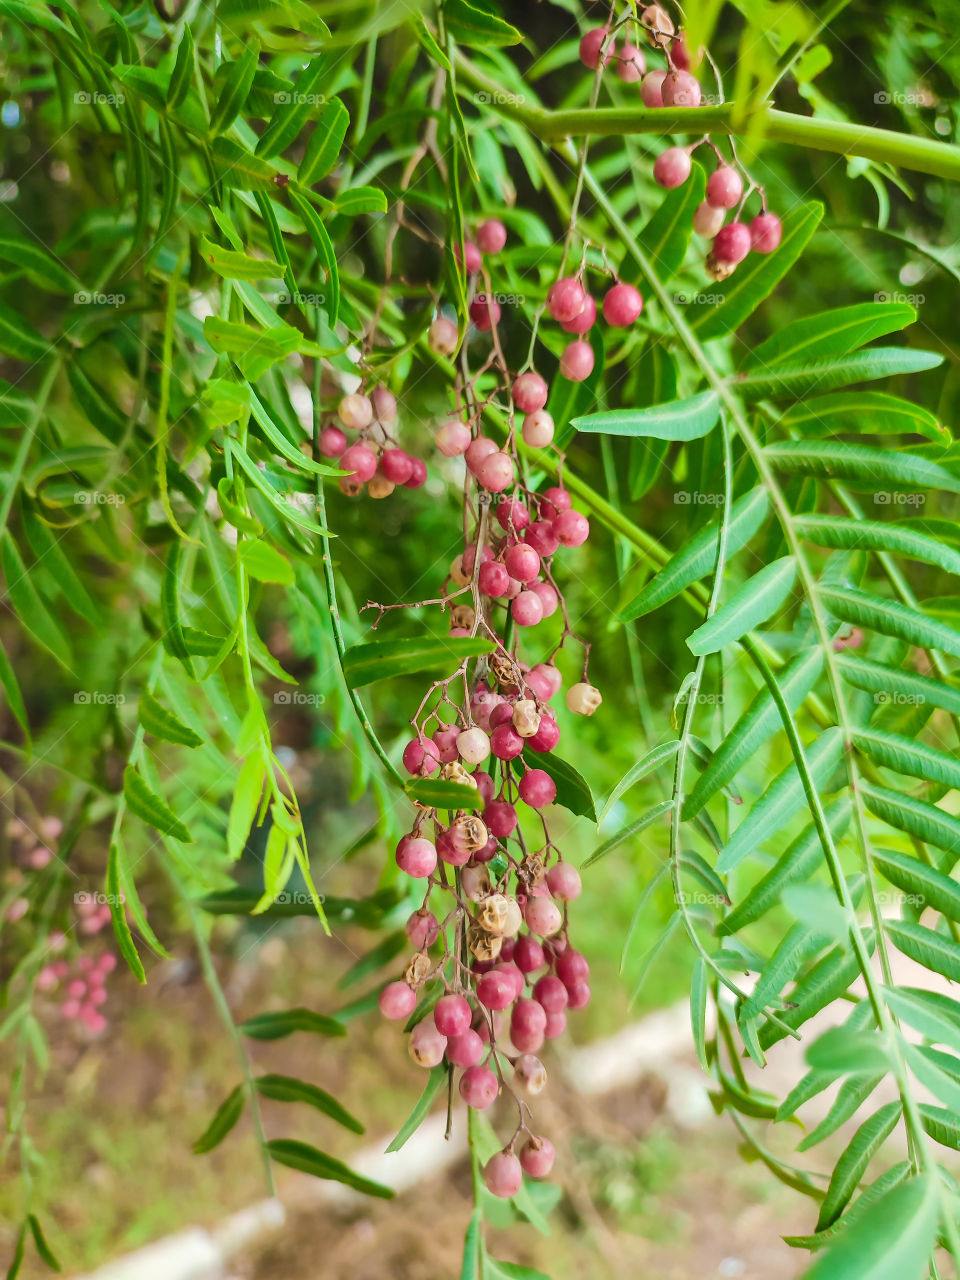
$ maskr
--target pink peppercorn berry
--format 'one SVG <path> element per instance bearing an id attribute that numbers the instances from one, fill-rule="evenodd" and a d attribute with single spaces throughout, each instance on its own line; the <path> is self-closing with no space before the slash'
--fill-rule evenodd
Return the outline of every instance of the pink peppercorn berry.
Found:
<path id="1" fill-rule="evenodd" d="M 413 1011 L 416 1005 L 416 995 L 412 988 L 404 981 L 395 981 L 388 984 L 381 990 L 378 1001 L 380 1012 L 386 1018 L 392 1020 L 406 1019 Z"/>
<path id="2" fill-rule="evenodd" d="M 529 769 L 519 781 L 518 788 L 520 797 L 525 803 L 534 808 L 540 809 L 552 804 L 556 798 L 557 791 L 555 781 L 542 769 Z"/>
<path id="3" fill-rule="evenodd" d="M 713 241 L 713 254 L 718 263 L 736 265 L 746 258 L 751 248 L 751 231 L 743 222 L 733 222 L 722 227 Z"/>
<path id="4" fill-rule="evenodd" d="M 642 295 L 634 286 L 624 283 L 619 283 L 610 288 L 603 299 L 603 315 L 607 323 L 616 327 L 628 327 L 635 322 L 641 313 L 643 305 Z"/>
<path id="5" fill-rule="evenodd" d="M 497 254 L 504 248 L 507 238 L 507 230 L 503 223 L 496 219 L 490 219 L 483 222 L 477 229 L 476 238 L 477 247 L 485 254 Z"/>
<path id="6" fill-rule="evenodd" d="M 466 1104 L 473 1109 L 484 1109 L 492 1105 L 496 1099 L 499 1089 L 498 1081 L 495 1073 L 488 1068 L 480 1066 L 470 1066 L 464 1073 L 460 1080 L 459 1089 L 461 1096 Z"/>
<path id="7" fill-rule="evenodd" d="M 751 240 L 751 246 L 756 253 L 767 254 L 773 252 L 780 244 L 782 233 L 782 222 L 776 215 L 769 213 L 762 213 L 754 218 L 750 224 L 749 228 Z"/>
<path id="8" fill-rule="evenodd" d="M 669 190 L 679 187 L 686 181 L 690 174 L 692 166 L 691 158 L 688 152 L 682 147 L 671 147 L 660 153 L 654 163 L 653 174 L 655 181 L 662 187 Z"/>
<path id="9" fill-rule="evenodd" d="M 507 1151 L 501 1151 L 492 1157 L 483 1170 L 485 1184 L 490 1193 L 500 1198 L 509 1198 L 515 1195 L 522 1185 L 523 1173 L 520 1161 L 516 1155 Z"/>

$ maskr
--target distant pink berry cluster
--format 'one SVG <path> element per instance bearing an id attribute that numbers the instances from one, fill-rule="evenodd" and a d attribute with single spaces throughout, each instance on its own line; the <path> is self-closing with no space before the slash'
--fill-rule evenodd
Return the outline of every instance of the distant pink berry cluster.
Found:
<path id="1" fill-rule="evenodd" d="M 63 996 L 59 1011 L 65 1020 L 79 1024 L 92 1034 L 98 1035 L 106 1029 L 107 1021 L 102 1009 L 108 999 L 107 976 L 116 969 L 117 959 L 111 952 L 103 952 L 98 955 L 80 954 L 72 964 L 66 960 L 57 960 L 43 967 L 37 975 L 36 988 L 45 994 L 57 992 Z"/>
<path id="2" fill-rule="evenodd" d="M 347 496 L 356 497 L 365 491 L 370 498 L 383 499 L 390 496 L 398 486 L 410 489 L 420 488 L 427 480 L 427 468 L 423 460 L 399 447 L 394 437 L 398 419 L 398 406 L 394 394 L 384 385 L 376 385 L 369 393 L 351 392 L 340 399 L 336 412 L 336 421 L 331 417 L 322 428 L 318 437 L 319 452 L 328 459 L 337 461 L 341 469 L 350 473 L 339 480 L 339 487 Z M 353 443 L 348 442 L 347 431 L 356 437 Z"/>

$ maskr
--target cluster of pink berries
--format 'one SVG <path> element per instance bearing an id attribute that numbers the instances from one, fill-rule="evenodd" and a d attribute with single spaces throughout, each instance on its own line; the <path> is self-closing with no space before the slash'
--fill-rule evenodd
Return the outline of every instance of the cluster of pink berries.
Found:
<path id="1" fill-rule="evenodd" d="M 551 317 L 558 322 L 566 333 L 579 336 L 564 349 L 560 361 L 560 373 L 572 382 L 583 382 L 594 369 L 594 350 L 583 336 L 589 332 L 596 320 L 598 312 L 597 303 L 584 287 L 580 275 L 563 277 L 552 285 L 547 295 L 546 308 Z M 633 285 L 617 281 L 606 291 L 602 304 L 602 314 L 605 322 L 613 327 L 629 328 L 638 318 L 643 308 L 643 298 Z"/>
<path id="2" fill-rule="evenodd" d="M 340 426 L 330 422 L 321 429 L 318 442 L 320 453 L 330 459 L 339 461 L 340 468 L 351 473 L 338 481 L 341 491 L 349 496 L 358 496 L 365 488 L 370 497 L 380 499 L 388 497 L 398 485 L 411 489 L 422 487 L 428 477 L 424 461 L 400 449 L 390 433 L 397 423 L 398 409 L 396 398 L 385 386 L 376 386 L 369 395 L 357 392 L 343 396 L 336 410 Z M 357 434 L 356 442 L 349 445 L 345 430 Z"/>
<path id="3" fill-rule="evenodd" d="M 701 85 L 690 69 L 690 55 L 667 10 L 657 4 L 645 7 L 637 18 L 652 44 L 666 55 L 667 68 L 648 70 L 644 52 L 632 43 L 616 47 L 615 35 L 608 26 L 591 29 L 580 42 L 580 59 L 593 71 L 615 61 L 618 76 L 625 82 L 640 81 L 640 97 L 647 108 L 697 108 L 702 102 Z M 705 199 L 694 213 L 693 226 L 697 234 L 713 242 L 707 258 L 707 269 L 714 280 L 726 279 L 751 251 L 763 254 L 772 253 L 780 244 L 783 229 L 779 218 L 764 208 L 748 223 L 737 219 L 725 224 L 727 212 L 743 205 L 753 186 L 744 195 L 744 183 L 738 168 L 723 161 L 718 152 L 719 164 L 708 180 Z M 674 189 L 686 182 L 692 170 L 692 152 L 705 143 L 703 139 L 691 145 L 667 147 L 656 159 L 653 171 L 655 181 L 666 190 Z"/>
<path id="4" fill-rule="evenodd" d="M 435 775 L 478 791 L 476 809 L 448 812 L 420 805 L 411 830 L 397 844 L 396 861 L 402 872 L 426 885 L 422 906 L 407 920 L 406 933 L 414 951 L 401 977 L 382 988 L 379 1007 L 386 1019 L 409 1020 L 409 1052 L 418 1065 L 459 1070 L 459 1092 L 469 1108 L 488 1109 L 503 1091 L 516 1102 L 518 1122 L 509 1142 L 484 1168 L 485 1183 L 495 1196 L 514 1196 L 524 1176 L 545 1177 L 554 1165 L 554 1145 L 531 1129 L 529 1099 L 544 1088 L 547 1072 L 537 1055 L 545 1042 L 563 1034 L 568 1010 L 581 1009 L 590 999 L 588 962 L 569 942 L 568 906 L 581 892 L 580 877 L 549 838 L 547 811 L 558 795 L 546 758 L 559 742 L 560 730 L 553 704 L 564 682 L 553 658 L 572 632 L 551 565 L 556 551 L 584 544 L 590 527 L 561 484 L 536 491 L 527 483 L 516 436 L 533 448 L 547 448 L 554 436 L 546 380 L 533 370 L 512 376 L 505 366 L 497 337 L 500 308 L 484 295 L 469 302 L 475 333 L 492 335 L 494 350 L 483 369 L 495 368 L 511 426 L 502 445 L 483 433 L 482 422 L 491 394 L 478 391 L 463 365 L 456 375 L 459 413 L 440 425 L 435 440 L 442 455 L 464 458 L 468 534 L 436 602 L 449 611 L 452 636 L 486 636 L 496 647 L 488 657 L 464 660 L 455 672 L 429 687 L 413 720 L 414 735 L 403 750 L 403 767 L 416 778 Z M 531 627 L 560 610 L 564 636 L 545 660 L 523 662 L 509 632 Z M 499 252 L 507 241 L 503 224 L 490 220 L 464 250 L 464 266 L 472 276 L 482 267 L 482 254 Z M 592 300 L 574 278 L 551 290 L 551 315 L 559 308 L 570 322 L 581 318 Z M 566 691 L 566 706 L 575 714 L 592 715 L 603 699 L 588 681 L 584 678 Z M 617 293 L 616 284 L 603 305 L 609 323 L 632 323 L 643 303 Z M 430 342 L 442 337 L 440 316 L 431 330 Z"/>
<path id="5" fill-rule="evenodd" d="M 36 978 L 36 988 L 44 993 L 56 991 L 63 983 L 64 998 L 60 1006 L 60 1011 L 65 1020 L 78 1022 L 92 1034 L 97 1035 L 103 1032 L 108 1022 L 101 1010 L 108 997 L 106 985 L 108 975 L 116 968 L 116 958 L 111 952 L 104 952 L 95 957 L 84 953 L 77 957 L 74 967 L 66 960 L 57 960 L 41 969 Z"/>

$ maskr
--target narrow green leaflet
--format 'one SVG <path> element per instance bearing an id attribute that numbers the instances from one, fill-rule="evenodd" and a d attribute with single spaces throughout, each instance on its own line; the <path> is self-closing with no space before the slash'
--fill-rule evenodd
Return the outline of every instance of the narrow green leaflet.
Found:
<path id="1" fill-rule="evenodd" d="M 754 756 L 764 742 L 782 726 L 779 711 L 770 691 L 764 686 L 757 694 L 711 757 L 708 764 L 684 803 L 682 814 L 684 821 L 695 816 L 716 791 L 728 784 Z M 778 673 L 778 681 L 782 695 L 791 713 L 800 706 L 818 679 L 823 667 L 824 657 L 820 648 L 811 648 L 796 658 Z"/>
<path id="2" fill-rule="evenodd" d="M 168 106 L 175 108 L 183 102 L 190 90 L 196 70 L 196 58 L 194 41 L 191 28 L 188 23 L 184 27 L 167 90 L 166 99 Z"/>
<path id="3" fill-rule="evenodd" d="M 886 987 L 884 991 L 884 1000 L 898 1017 L 933 1043 L 946 1045 L 960 1054 L 960 1007 L 949 1001 L 947 1007 L 942 1007 L 940 1002 L 934 999 L 930 992 Z"/>
<path id="4" fill-rule="evenodd" d="M 720 414 L 720 401 L 716 391 L 710 390 L 689 398 L 637 409 L 623 409 L 604 411 L 573 419 L 572 426 L 582 432 L 633 437 L 649 437 L 672 441 L 687 441 L 707 435 L 718 422 Z"/>
<path id="5" fill-rule="evenodd" d="M 272 1159 L 286 1166 L 322 1179 L 338 1181 L 363 1194 L 384 1199 L 392 1199 L 395 1194 L 392 1189 L 355 1173 L 345 1164 L 308 1144 L 294 1139 L 274 1139 L 266 1143 L 266 1149 Z"/>
<path id="6" fill-rule="evenodd" d="M 340 287 L 337 257 L 332 241 L 318 213 L 308 199 L 295 190 L 291 189 L 290 196 L 316 249 L 320 263 L 327 276 L 328 294 L 325 303 L 330 325 L 335 326 L 338 318 L 340 305 Z"/>
<path id="7" fill-rule="evenodd" d="M 878 521 L 854 520 L 847 517 L 815 514 L 808 516 L 800 515 L 793 518 L 794 528 L 801 536 L 818 545 L 832 548 L 856 550 L 887 551 L 936 565 L 953 574 L 960 574 L 960 551 L 949 546 L 906 525 Z"/>
<path id="8" fill-rule="evenodd" d="M 257 141 L 256 156 L 266 159 L 278 155 L 292 144 L 323 98 L 322 92 L 317 92 L 325 72 L 329 73 L 324 56 L 314 57 L 297 75 L 292 93 L 283 93 L 275 95 L 276 106 L 267 128 Z"/>
<path id="9" fill-rule="evenodd" d="M 781 420 L 783 426 L 806 437 L 817 437 L 842 431 L 869 434 L 901 433 L 922 435 L 931 440 L 943 442 L 949 433 L 933 413 L 923 407 L 887 393 L 865 389 L 860 389 L 805 398 L 787 409 Z"/>
<path id="10" fill-rule="evenodd" d="M 918 705 L 930 704 L 960 715 L 960 690 L 944 681 L 921 675 L 913 671 L 890 667 L 858 655 L 843 653 L 833 659 L 846 681 L 855 687 L 885 696 L 885 701 L 897 696 L 907 703 Z"/>
<path id="11" fill-rule="evenodd" d="M 244 539 L 238 545 L 238 558 L 251 576 L 261 582 L 292 586 L 294 581 L 293 567 L 288 559 L 267 541 L 261 540 L 254 541 Z"/>
<path id="12" fill-rule="evenodd" d="M 470 1218 L 465 1236 L 461 1267 L 460 1280 L 480 1280 L 480 1273 L 482 1241 L 483 1212 L 479 1204 L 473 1211 Z"/>
<path id="13" fill-rule="evenodd" d="M 817 1232 L 831 1225 L 840 1215 L 861 1181 L 871 1160 L 896 1127 L 901 1115 L 901 1106 L 899 1102 L 891 1102 L 881 1107 L 860 1126 L 835 1166 L 820 1212 L 816 1227 Z"/>
<path id="14" fill-rule="evenodd" d="M 960 922 L 960 883 L 916 857 L 889 849 L 874 849 L 871 860 L 875 868 L 890 882 L 906 894 L 920 897 L 928 904 L 955 921 Z"/>
<path id="15" fill-rule="evenodd" d="M 406 794 L 421 804 L 437 809 L 460 810 L 476 810 L 484 807 L 484 801 L 477 788 L 468 784 L 439 778 L 421 778 L 413 779 L 405 785 Z"/>
<path id="16" fill-rule="evenodd" d="M 23 526 L 28 542 L 37 559 L 52 576 L 71 608 L 93 626 L 100 626 L 103 620 L 100 611 L 49 527 L 37 514 L 35 510 L 25 506 L 23 513 Z"/>
<path id="17" fill-rule="evenodd" d="M 260 49 L 256 42 L 247 44 L 239 58 L 229 65 L 223 85 L 220 89 L 216 104 L 211 115 L 210 129 L 212 134 L 222 133 L 228 129 L 242 109 L 250 92 L 258 66 Z"/>
<path id="18" fill-rule="evenodd" d="M 571 764 L 551 752 L 532 752 L 530 758 L 537 767 L 547 773 L 555 783 L 557 790 L 556 803 L 566 808 L 575 815 L 582 816 L 596 823 L 597 817 L 595 800 L 588 782 Z"/>
<path id="19" fill-rule="evenodd" d="M 82 291 L 82 285 L 68 268 L 64 265 L 39 242 L 18 237 L 0 236 L 0 262 L 10 264 L 25 275 L 30 282 L 47 291 L 67 295 Z"/>
<path id="20" fill-rule="evenodd" d="M 956 1151 L 960 1151 L 960 1118 L 950 1110 L 921 1103 L 918 1108 L 921 1113 L 924 1130 L 939 1144 Z"/>
<path id="21" fill-rule="evenodd" d="M 439 665 L 454 666 L 463 659 L 494 652 L 494 642 L 478 637 L 432 637 L 426 636 L 400 640 L 371 642 L 350 647 L 344 655 L 343 670 L 347 686 L 354 689 L 380 680 L 391 679 L 399 675 L 419 672 Z"/>
<path id="22" fill-rule="evenodd" d="M 0 304 L 0 352 L 20 362 L 32 365 L 49 354 L 51 349 L 46 339 L 37 331 L 27 324 L 19 314 L 4 304 Z"/>
<path id="23" fill-rule="evenodd" d="M 773 837 L 806 803 L 801 777 L 792 761 L 755 803 L 747 816 L 736 829 L 720 853 L 716 870 L 721 874 L 728 872 L 753 850 Z M 843 751 L 843 735 L 839 728 L 832 727 L 820 735 L 805 754 L 812 779 L 818 788 L 823 787 L 841 759 Z"/>
<path id="24" fill-rule="evenodd" d="M 446 29 L 457 43 L 480 48 L 500 47 L 518 44 L 524 39 L 517 29 L 484 8 L 475 7 L 466 0 L 445 0 L 443 10 Z"/>
<path id="25" fill-rule="evenodd" d="M 25 627 L 37 642 L 50 652 L 55 659 L 70 672 L 73 659 L 67 640 L 38 593 L 9 531 L 5 531 L 0 542 L 0 562 L 2 566 L 6 590 L 11 606 Z"/>
<path id="26" fill-rule="evenodd" d="M 842 1084 L 835 1100 L 823 1120 L 797 1144 L 797 1151 L 808 1151 L 835 1132 L 852 1118 L 861 1105 L 866 1101 L 883 1080 L 884 1076 L 860 1073 L 849 1076 Z"/>
<path id="27" fill-rule="evenodd" d="M 886 823 L 944 851 L 947 856 L 940 859 L 939 868 L 948 872 L 960 856 L 960 819 L 936 806 L 907 795 L 861 780 L 860 789 L 867 808 Z"/>
<path id="28" fill-rule="evenodd" d="M 228 857 L 234 862 L 243 853 L 260 801 L 266 776 L 264 764 L 259 752 L 253 751 L 248 757 L 239 773 L 229 813 L 226 844 Z"/>
<path id="29" fill-rule="evenodd" d="M 836 357 L 823 357 L 795 365 L 779 365 L 738 375 L 732 385 L 749 400 L 784 397 L 798 399 L 811 392 L 826 391 L 855 383 L 915 373 L 938 367 L 944 359 L 940 354 L 909 348 L 886 348 L 877 347 Z"/>
<path id="30" fill-rule="evenodd" d="M 639 781 L 672 761 L 676 756 L 679 749 L 679 741 L 671 740 L 652 748 L 620 779 L 605 802 L 598 818 L 598 824 L 602 823 L 605 816 L 621 796 Z"/>
<path id="31" fill-rule="evenodd" d="M 820 583 L 818 591 L 821 601 L 833 614 L 844 621 L 904 640 L 919 647 L 941 650 L 955 657 L 960 657 L 960 632 L 940 621 L 896 600 L 878 596 L 849 586 L 837 587 Z"/>
<path id="32" fill-rule="evenodd" d="M 914 961 L 952 981 L 960 981 L 960 946 L 948 937 L 924 926 L 906 921 L 890 921 L 885 928 L 886 935 L 900 951 Z"/>
<path id="33" fill-rule="evenodd" d="M 309 186 L 325 177 L 335 165 L 340 153 L 349 123 L 349 113 L 340 98 L 332 98 L 322 105 L 313 131 L 307 144 L 298 171 L 298 181 L 304 186 Z"/>
<path id="34" fill-rule="evenodd" d="M 146 823 L 159 831 L 184 843 L 193 843 L 193 837 L 188 829 L 177 817 L 162 798 L 153 792 L 134 766 L 128 764 L 125 769 L 123 780 L 123 792 L 128 808 Z"/>
<path id="35" fill-rule="evenodd" d="M 895 1186 L 873 1202 L 821 1257 L 807 1274 L 806 1280 L 920 1280 L 928 1274 L 927 1267 L 937 1234 L 938 1198 L 933 1178 L 921 1176 Z"/>
<path id="36" fill-rule="evenodd" d="M 786 364 L 827 355 L 846 354 L 880 337 L 903 330 L 918 319 L 916 309 L 907 303 L 874 301 L 839 308 L 794 320 L 779 329 L 748 353 L 744 363 L 747 368 Z"/>
<path id="37" fill-rule="evenodd" d="M 144 690 L 141 694 L 138 707 L 138 719 L 143 728 L 155 737 L 173 743 L 193 748 L 201 746 L 205 739 L 192 729 L 166 708 L 148 691 Z"/>
<path id="38" fill-rule="evenodd" d="M 860 750 L 881 765 L 897 772 L 952 788 L 960 788 L 960 760 L 924 742 L 877 729 L 854 727 L 851 732 L 853 743 Z"/>
<path id="39" fill-rule="evenodd" d="M 0 646 L 0 684 L 2 684 L 9 708 L 25 733 L 29 734 L 29 724 L 24 700 L 13 668 L 2 646 Z"/>
<path id="40" fill-rule="evenodd" d="M 960 479 L 945 468 L 917 454 L 833 441 L 819 441 L 814 443 L 796 442 L 780 442 L 767 445 L 763 451 L 768 462 L 779 471 L 828 479 L 835 478 L 851 480 L 866 484 L 884 484 L 897 491 L 909 491 L 920 488 L 940 488 L 947 492 L 960 493 Z"/>
<path id="41" fill-rule="evenodd" d="M 283 268 L 280 263 L 268 258 L 259 258 L 229 249 L 223 248 L 205 236 L 200 239 L 200 253 L 216 274 L 227 279 L 256 281 L 283 277 Z"/>
<path id="42" fill-rule="evenodd" d="M 625 842 L 640 834 L 673 810 L 673 802 L 668 800 L 657 803 L 653 806 L 639 819 L 614 835 L 604 842 L 585 860 L 583 867 L 588 867 L 608 854 Z"/>
<path id="43" fill-rule="evenodd" d="M 295 1078 L 277 1074 L 267 1074 L 257 1077 L 254 1082 L 257 1092 L 268 1099 L 283 1102 L 302 1102 L 322 1112 L 356 1134 L 364 1133 L 364 1126 L 331 1095 L 313 1084 Z"/>
<path id="44" fill-rule="evenodd" d="M 251 1018 L 239 1025 L 239 1030 L 246 1036 L 259 1040 L 269 1041 L 285 1037 L 299 1031 L 303 1031 L 331 1037 L 339 1037 L 346 1034 L 346 1028 L 340 1021 L 302 1007 L 281 1011 L 264 1012 Z"/>
<path id="45" fill-rule="evenodd" d="M 48 1268 L 59 1273 L 62 1269 L 43 1233 L 39 1220 L 35 1214 L 31 1213 L 27 1216 L 27 1221 L 37 1252 Z"/>
<path id="46" fill-rule="evenodd" d="M 775 615 L 790 597 L 796 584 L 797 566 L 793 556 L 786 556 L 766 566 L 755 575 L 724 605 L 687 638 L 687 645 L 695 655 L 711 654 L 734 642 Z"/>
<path id="47" fill-rule="evenodd" d="M 432 1068 L 425 1087 L 413 1110 L 395 1137 L 386 1148 L 387 1153 L 392 1153 L 401 1149 L 426 1118 L 435 1100 L 445 1088 L 448 1077 L 448 1066 L 441 1064 Z"/>
<path id="48" fill-rule="evenodd" d="M 713 569 L 717 560 L 720 525 L 716 522 L 699 531 L 645 586 L 639 594 L 620 613 L 621 620 L 630 621 L 656 608 L 674 598 Z M 730 509 L 726 541 L 726 554 L 728 559 L 749 542 L 766 518 L 769 507 L 769 499 L 764 489 L 756 488 L 735 501 Z"/>
<path id="49" fill-rule="evenodd" d="M 206 1131 L 193 1144 L 194 1154 L 204 1154 L 212 1150 L 222 1142 L 239 1121 L 245 1107 L 246 1097 L 243 1086 L 238 1085 L 227 1097 L 215 1113 Z"/>
<path id="50" fill-rule="evenodd" d="M 120 951 L 129 968 L 141 984 L 146 984 L 146 977 L 142 962 L 136 948 L 126 916 L 125 905 L 125 896 L 122 891 L 119 865 L 122 854 L 117 843 L 111 843 L 109 850 L 105 886 L 112 924 Z"/>
<path id="51" fill-rule="evenodd" d="M 729 280 L 711 288 L 709 300 L 696 299 L 689 309 L 688 321 L 701 340 L 708 340 L 734 331 L 750 316 L 791 269 L 818 226 L 825 210 L 819 202 L 796 205 L 783 220 L 783 233 L 779 250 L 769 255 L 751 254 Z M 717 304 L 713 298 L 717 293 L 723 300 Z"/>
<path id="52" fill-rule="evenodd" d="M 675 275 L 683 264 L 693 233 L 693 214 L 704 198 L 706 175 L 702 167 L 695 163 L 686 182 L 666 194 L 638 236 L 638 242 L 655 268 L 660 279 L 664 281 Z"/>

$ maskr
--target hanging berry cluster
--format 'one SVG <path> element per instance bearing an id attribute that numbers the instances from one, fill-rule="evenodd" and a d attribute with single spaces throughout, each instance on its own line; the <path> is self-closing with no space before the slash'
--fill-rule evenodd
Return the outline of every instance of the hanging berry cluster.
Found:
<path id="1" fill-rule="evenodd" d="M 750 252 L 771 254 L 781 243 L 782 225 L 779 217 L 767 211 L 763 188 L 754 183 L 739 163 L 732 142 L 730 162 L 707 136 L 685 146 L 670 146 L 657 157 L 653 170 L 654 180 L 667 191 L 682 186 L 691 174 L 693 153 L 703 145 L 713 150 L 718 164 L 707 180 L 706 197 L 693 214 L 693 228 L 698 235 L 712 242 L 705 264 L 713 280 L 726 280 Z M 639 81 L 641 101 L 647 108 L 688 108 L 702 105 L 701 84 L 691 70 L 691 54 L 665 7 L 654 4 L 641 9 L 638 18 L 630 14 L 615 26 L 607 25 L 589 30 L 580 41 L 580 60 L 599 74 L 612 63 L 620 79 L 628 84 Z M 666 67 L 648 69 L 645 51 L 627 40 L 617 44 L 618 33 L 636 26 L 642 30 L 647 43 L 665 59 Z M 762 210 L 748 222 L 743 220 L 746 204 L 753 192 L 759 196 Z M 732 221 L 726 222 L 727 213 L 736 210 Z"/>
<path id="2" fill-rule="evenodd" d="M 533 1130 L 529 1100 L 543 1089 L 547 1076 L 537 1052 L 566 1027 L 567 1011 L 584 1008 L 590 997 L 588 961 L 570 943 L 568 908 L 581 892 L 580 876 L 550 839 L 547 811 L 558 793 L 545 759 L 561 739 L 553 703 L 564 681 L 554 659 L 566 640 L 576 640 L 552 566 L 559 549 L 580 547 L 590 535 L 589 523 L 560 482 L 536 491 L 528 482 L 518 436 L 531 451 L 549 447 L 554 435 L 546 380 L 532 369 L 510 372 L 497 335 L 501 309 L 491 293 L 485 260 L 503 250 L 508 235 L 501 221 L 489 220 L 456 254 L 470 282 L 471 339 L 493 346 L 475 375 L 468 368 L 469 340 L 460 352 L 454 390 L 457 410 L 436 429 L 435 446 L 446 459 L 464 459 L 464 543 L 433 603 L 449 614 L 450 636 L 484 638 L 492 652 L 463 660 L 451 675 L 430 685 L 411 721 L 415 733 L 403 751 L 403 766 L 416 778 L 435 776 L 477 790 L 476 810 L 447 811 L 418 805 L 412 828 L 398 843 L 395 860 L 402 871 L 425 886 L 423 902 L 406 923 L 412 952 L 402 977 L 385 985 L 378 1002 L 385 1018 L 409 1021 L 409 1053 L 427 1069 L 444 1063 L 460 1073 L 459 1092 L 469 1108 L 488 1109 L 503 1092 L 515 1100 L 517 1124 L 503 1150 L 488 1161 L 484 1177 L 493 1195 L 515 1195 L 524 1174 L 544 1178 L 554 1163 L 554 1145 Z M 376 456 L 365 441 L 342 450 L 343 431 L 327 425 L 320 435 L 322 451 L 355 470 L 358 449 L 371 454 L 344 486 L 352 494 L 364 475 L 371 489 L 379 475 L 389 479 L 390 449 Z M 384 387 L 343 397 L 336 412 L 342 426 L 363 432 L 383 418 Z M 525 662 L 518 637 L 559 611 L 564 622 L 559 642 L 544 661 Z M 566 690 L 568 709 L 591 716 L 602 698 L 587 680 L 588 645 L 584 645 L 583 679 Z M 448 315 L 438 313 L 427 336 L 432 349 L 447 357 L 460 348 L 458 326 Z M 560 282 L 561 307 L 548 303 L 552 315 L 566 323 L 580 317 L 588 298 L 580 283 Z M 603 309 L 614 324 L 640 313 L 639 294 L 621 298 L 613 288 Z M 484 429 L 488 417 L 506 424 L 506 438 L 498 441 Z"/>

